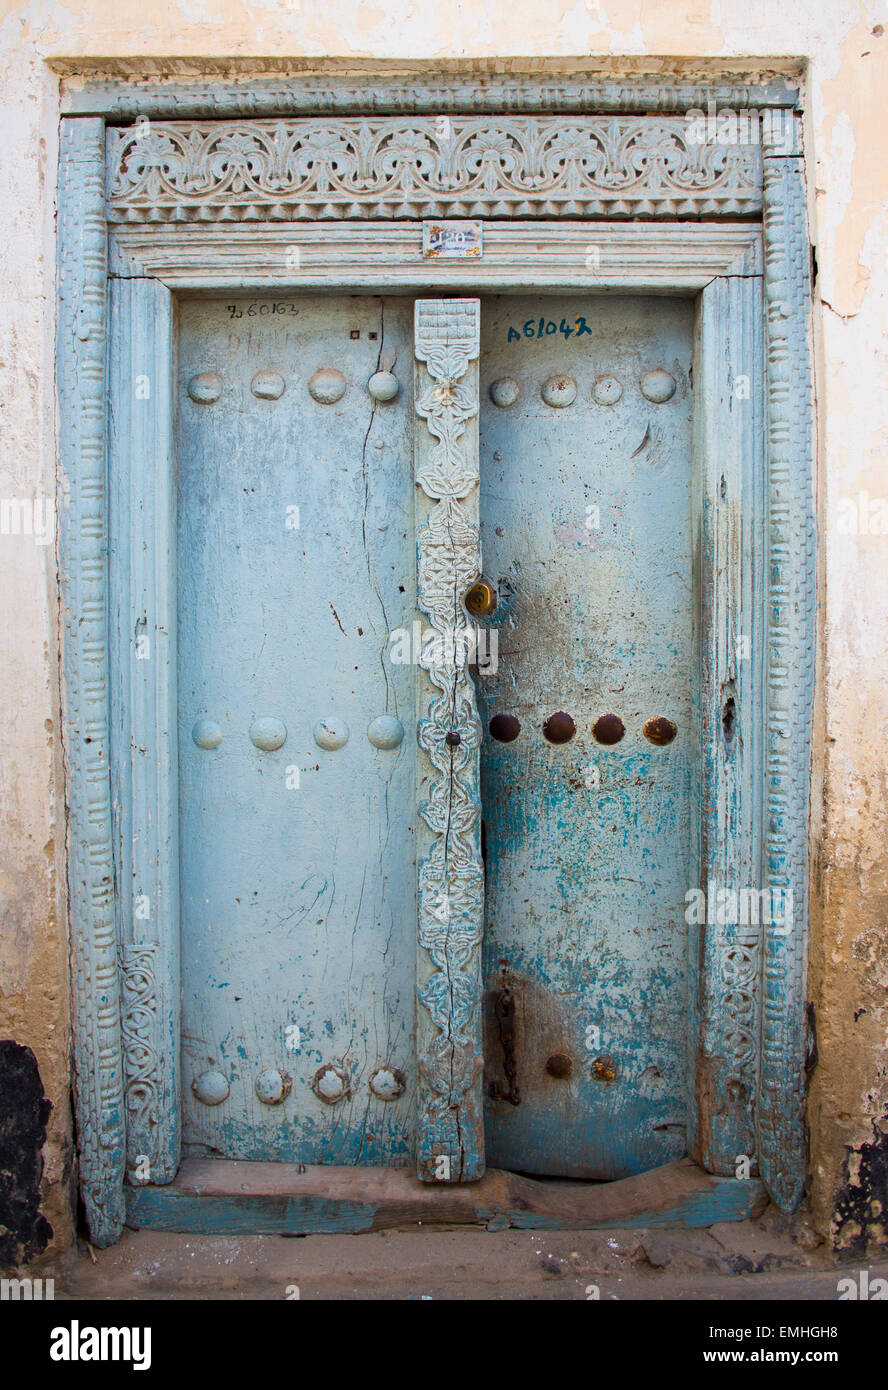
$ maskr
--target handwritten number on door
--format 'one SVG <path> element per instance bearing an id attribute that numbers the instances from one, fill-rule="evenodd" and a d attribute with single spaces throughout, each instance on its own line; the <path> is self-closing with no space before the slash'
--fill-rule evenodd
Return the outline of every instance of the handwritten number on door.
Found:
<path id="1" fill-rule="evenodd" d="M 576 326 L 572 326 L 565 318 L 561 319 L 560 324 L 556 324 L 554 320 L 547 320 L 541 316 L 539 320 L 531 319 L 525 321 L 521 332 L 512 326 L 508 327 L 507 342 L 527 340 L 539 340 L 546 336 L 552 336 L 560 332 L 566 340 L 575 333 L 578 337 L 587 334 L 591 336 L 592 331 L 583 315 L 577 315 L 574 321 Z"/>

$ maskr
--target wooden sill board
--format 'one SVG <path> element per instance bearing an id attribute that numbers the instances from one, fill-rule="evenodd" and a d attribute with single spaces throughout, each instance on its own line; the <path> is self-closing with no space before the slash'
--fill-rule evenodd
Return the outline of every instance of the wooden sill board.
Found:
<path id="1" fill-rule="evenodd" d="M 182 1162 L 175 1180 L 167 1186 L 126 1187 L 127 1226 L 199 1234 L 279 1234 L 356 1233 L 419 1225 L 495 1225 L 529 1229 L 601 1229 L 636 1227 L 701 1226 L 756 1216 L 768 1201 L 761 1181 L 713 1177 L 687 1158 L 637 1176 L 608 1183 L 538 1180 L 499 1170 L 488 1170 L 476 1184 L 438 1186 L 420 1182 L 410 1170 L 392 1168 L 308 1166 L 228 1160 L 193 1159 Z"/>

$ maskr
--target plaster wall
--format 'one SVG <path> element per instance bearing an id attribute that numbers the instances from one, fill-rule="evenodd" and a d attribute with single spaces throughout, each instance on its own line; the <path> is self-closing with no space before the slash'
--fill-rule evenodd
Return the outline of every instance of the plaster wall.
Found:
<path id="1" fill-rule="evenodd" d="M 175 73 L 355 69 L 383 62 L 501 69 L 609 68 L 616 74 L 784 67 L 805 73 L 811 233 L 818 264 L 816 313 L 823 593 L 812 847 L 814 911 L 809 994 L 816 1016 L 819 1055 L 810 1089 L 811 1193 L 815 1221 L 841 1245 L 858 1248 L 866 1238 L 888 1239 L 888 907 L 884 730 L 888 713 L 888 659 L 884 639 L 888 609 L 888 421 L 885 410 L 888 165 L 884 156 L 885 94 L 888 89 L 888 5 L 853 0 L 516 0 L 363 3 L 359 0 L 157 0 L 149 7 L 134 0 L 5 2 L 0 20 L 0 206 L 3 210 L 0 340 L 0 499 L 52 498 L 55 486 L 53 332 L 59 73 Z M 70 1241 L 69 1017 L 66 979 L 64 810 L 59 721 L 55 551 L 32 535 L 0 535 L 0 1036 L 33 1049 L 51 1109 L 45 1153 L 42 1204 L 58 1245 Z"/>

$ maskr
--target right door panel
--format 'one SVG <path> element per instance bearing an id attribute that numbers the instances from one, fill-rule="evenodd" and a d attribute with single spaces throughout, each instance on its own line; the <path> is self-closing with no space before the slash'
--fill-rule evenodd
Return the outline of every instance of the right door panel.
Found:
<path id="1" fill-rule="evenodd" d="M 482 549 L 485 575 L 498 586 L 499 603 L 487 624 L 499 638 L 496 669 L 477 681 L 484 732 L 482 771 L 486 863 L 485 1004 L 488 1165 L 532 1173 L 611 1180 L 647 1170 L 686 1153 L 688 1029 L 686 891 L 698 882 L 692 833 L 698 751 L 698 644 L 692 521 L 691 428 L 692 301 L 666 298 L 503 296 L 482 303 L 481 386 Z"/>

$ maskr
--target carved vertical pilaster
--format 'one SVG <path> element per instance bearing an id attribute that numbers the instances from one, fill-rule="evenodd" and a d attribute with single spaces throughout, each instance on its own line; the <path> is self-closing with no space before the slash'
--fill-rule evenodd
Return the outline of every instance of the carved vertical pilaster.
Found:
<path id="1" fill-rule="evenodd" d="M 814 682 L 815 535 L 813 485 L 813 397 L 810 312 L 811 292 L 803 159 L 777 156 L 764 159 L 764 223 L 767 374 L 768 544 L 764 871 L 771 892 L 792 893 L 792 919 L 788 932 L 770 925 L 764 928 L 760 1078 L 757 1123 L 760 1170 L 773 1200 L 785 1210 L 793 1210 L 803 1194 L 805 1158 L 804 1123 L 805 1002 L 808 924 L 808 840 L 810 745 Z"/>
<path id="2" fill-rule="evenodd" d="M 418 1043 L 419 1075 L 418 1174 L 425 1181 L 463 1182 L 480 1178 L 484 1169 L 483 1133 L 480 946 L 483 930 L 483 868 L 480 851 L 480 729 L 474 686 L 468 667 L 473 629 L 462 596 L 480 574 L 478 403 L 479 300 L 417 300 L 415 308 L 415 475 L 417 490 L 418 604 L 432 630 L 419 659 L 428 676 L 419 692 L 418 740 L 421 751 L 421 785 L 428 798 L 420 805 L 421 827 L 418 867 Z"/>
<path id="3" fill-rule="evenodd" d="M 124 1125 L 118 970 L 115 924 L 109 764 L 109 658 L 107 609 L 107 500 L 105 432 L 107 323 L 103 161 L 104 128 L 102 119 L 66 119 L 62 124 L 59 219 L 59 306 L 57 385 L 59 405 L 59 575 L 62 605 L 64 748 L 68 818 L 68 881 L 71 940 L 74 1043 L 80 1181 L 92 1243 L 103 1247 L 117 1240 L 123 1225 Z"/>

